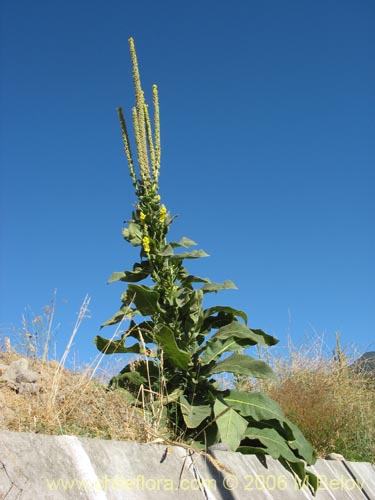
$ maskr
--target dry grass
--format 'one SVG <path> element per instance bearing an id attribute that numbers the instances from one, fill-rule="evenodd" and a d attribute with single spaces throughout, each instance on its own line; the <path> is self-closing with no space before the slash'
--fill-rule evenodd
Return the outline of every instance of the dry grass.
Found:
<path id="1" fill-rule="evenodd" d="M 287 356 L 269 359 L 279 379 L 278 383 L 248 381 L 242 381 L 242 387 L 249 390 L 262 390 L 279 403 L 287 417 L 296 424 L 315 447 L 319 456 L 334 452 L 342 454 L 349 460 L 375 462 L 375 381 L 368 378 L 364 372 L 356 373 L 349 367 L 358 356 L 354 351 L 350 353 L 348 348 L 343 353 L 337 336 L 335 351 L 329 351 L 323 339 L 316 335 L 298 348 L 290 344 Z"/>
<path id="2" fill-rule="evenodd" d="M 5 382 L 0 380 L 0 429 L 48 434 L 68 434 L 96 438 L 148 442 L 165 433 L 141 407 L 137 408 L 130 404 L 125 392 L 121 390 L 108 390 L 107 385 L 97 376 L 103 355 L 91 366 L 83 370 L 72 371 L 65 368 L 72 342 L 88 310 L 89 299 L 86 297 L 81 307 L 76 324 L 61 360 L 47 361 L 55 307 L 46 307 L 42 316 L 23 317 L 21 335 L 15 336 L 18 343 L 13 345 L 8 337 L 0 338 L 0 364 L 7 365 L 22 357 L 28 359 L 29 369 L 37 373 L 36 393 L 18 393 Z"/>
<path id="3" fill-rule="evenodd" d="M 21 432 L 32 432 L 48 434 L 66 434 L 107 439 L 147 441 L 151 439 L 150 431 L 142 415 L 129 404 L 124 395 L 123 391 L 108 391 L 104 385 L 91 379 L 87 372 L 76 373 L 60 369 L 57 361 L 45 362 L 34 360 L 29 360 L 29 368 L 38 373 L 37 394 L 19 394 L 5 384 L 0 385 L 0 405 L 2 409 L 0 421 L 0 428 Z M 0 353 L 0 363 L 7 364 L 21 356 L 14 353 Z"/>

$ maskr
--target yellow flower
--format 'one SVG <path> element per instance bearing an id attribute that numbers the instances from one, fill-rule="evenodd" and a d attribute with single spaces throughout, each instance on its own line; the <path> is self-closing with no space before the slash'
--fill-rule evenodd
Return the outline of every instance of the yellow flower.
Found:
<path id="1" fill-rule="evenodd" d="M 161 198 L 159 194 L 155 196 L 156 201 L 158 201 L 159 202 Z"/>
<path id="2" fill-rule="evenodd" d="M 160 211 L 160 215 L 159 220 L 160 222 L 164 222 L 166 218 L 167 212 L 167 210 L 164 204 L 161 207 Z"/>
<path id="3" fill-rule="evenodd" d="M 143 224 L 146 218 L 146 215 L 142 212 L 140 212 L 140 216 L 139 214 L 141 224 Z"/>
<path id="4" fill-rule="evenodd" d="M 142 242 L 143 250 L 147 253 L 151 252 L 150 251 L 150 241 L 149 237 L 145 236 L 144 236 L 142 240 Z"/>

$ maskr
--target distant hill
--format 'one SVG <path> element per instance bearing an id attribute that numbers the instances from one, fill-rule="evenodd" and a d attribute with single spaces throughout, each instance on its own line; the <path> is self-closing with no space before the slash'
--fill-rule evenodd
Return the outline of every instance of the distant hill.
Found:
<path id="1" fill-rule="evenodd" d="M 365 353 L 352 364 L 351 366 L 357 374 L 359 372 L 368 374 L 370 376 L 375 378 L 375 351 L 371 351 Z"/>

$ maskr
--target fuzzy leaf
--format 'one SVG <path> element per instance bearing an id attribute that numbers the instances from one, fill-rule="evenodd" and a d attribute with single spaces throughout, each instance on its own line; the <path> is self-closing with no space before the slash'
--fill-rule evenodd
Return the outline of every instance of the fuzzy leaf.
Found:
<path id="1" fill-rule="evenodd" d="M 177 345 L 173 331 L 168 327 L 164 325 L 156 334 L 155 332 L 155 338 L 158 344 L 163 350 L 165 355 L 177 366 L 182 369 L 186 371 L 188 370 L 191 355 L 187 352 L 180 349 Z"/>
<path id="2" fill-rule="evenodd" d="M 138 285 L 130 284 L 128 287 L 128 291 L 134 294 L 133 302 L 140 313 L 145 316 L 153 315 L 154 313 L 158 311 L 158 305 L 159 293 L 152 289 L 144 285 Z"/>
<path id="3" fill-rule="evenodd" d="M 101 325 L 100 328 L 102 328 L 105 326 L 116 324 L 123 320 L 124 319 L 128 316 L 130 319 L 136 312 L 137 311 L 131 309 L 131 308 L 126 304 L 121 307 L 119 311 L 118 311 L 108 320 Z"/>
<path id="4" fill-rule="evenodd" d="M 248 425 L 247 420 L 242 417 L 239 413 L 229 406 L 228 406 L 217 399 L 214 405 L 214 412 L 216 419 L 216 423 L 219 430 L 221 441 L 227 445 L 231 451 L 236 451 L 242 440 Z"/>
<path id="5" fill-rule="evenodd" d="M 280 340 L 264 332 L 263 330 L 259 329 L 250 329 L 256 334 L 262 336 L 266 344 L 266 345 L 271 346 L 276 345 L 279 341 Z"/>
<path id="6" fill-rule="evenodd" d="M 247 355 L 239 354 L 236 353 L 221 361 L 214 365 L 209 372 L 209 374 L 216 374 L 225 372 L 240 375 L 251 376 L 262 379 L 270 379 L 277 380 L 276 376 L 269 366 L 264 362 L 253 358 Z"/>
<path id="7" fill-rule="evenodd" d="M 173 248 L 178 247 L 190 248 L 192 246 L 196 246 L 197 244 L 197 243 L 190 239 L 186 237 L 183 237 L 178 243 L 172 242 L 170 244 Z"/>
<path id="8" fill-rule="evenodd" d="M 136 282 L 140 281 L 148 276 L 150 272 L 150 265 L 148 261 L 143 262 L 134 264 L 133 271 L 115 272 L 109 277 L 108 283 L 117 281 L 132 282 Z"/>
<path id="9" fill-rule="evenodd" d="M 170 244 L 166 246 L 163 251 L 158 254 L 159 255 L 165 257 L 172 256 L 174 253 L 172 244 Z"/>
<path id="10" fill-rule="evenodd" d="M 194 250 L 190 252 L 184 252 L 180 254 L 176 254 L 170 257 L 172 261 L 176 261 L 186 259 L 192 259 L 209 256 L 205 251 L 201 250 Z"/>
<path id="11" fill-rule="evenodd" d="M 285 419 L 285 418 L 279 404 L 264 394 L 260 393 L 229 390 L 227 396 L 224 396 L 224 401 L 229 405 L 239 411 L 243 417 L 250 417 L 257 421 L 266 420 L 277 420 L 282 423 Z"/>
<path id="12" fill-rule="evenodd" d="M 205 319 L 217 313 L 224 312 L 232 315 L 235 317 L 241 317 L 244 321 L 246 325 L 247 323 L 247 316 L 245 312 L 241 310 L 238 310 L 228 306 L 216 306 L 209 308 L 204 311 L 204 315 Z"/>
<path id="13" fill-rule="evenodd" d="M 131 346 L 127 347 L 124 344 L 124 340 L 120 340 L 114 341 L 108 340 L 100 336 L 96 336 L 94 340 L 95 345 L 99 350 L 105 354 L 124 353 L 146 354 L 146 352 L 143 348 L 140 343 L 136 343 Z"/>
<path id="14" fill-rule="evenodd" d="M 122 231 L 124 238 L 128 241 L 134 246 L 137 246 L 141 245 L 142 241 L 142 231 L 140 225 L 133 222 L 130 222 L 128 228 L 124 228 Z"/>
<path id="15" fill-rule="evenodd" d="M 223 340 L 231 337 L 247 339 L 249 340 L 249 345 L 253 345 L 258 344 L 265 346 L 270 344 L 269 343 L 273 337 L 267 338 L 254 332 L 244 324 L 237 321 L 234 321 L 228 325 L 221 328 L 213 335 L 211 339 L 214 340 L 219 339 Z"/>
<path id="16" fill-rule="evenodd" d="M 288 427 L 293 433 L 294 439 L 289 441 L 289 446 L 294 450 L 310 465 L 314 464 L 316 461 L 316 453 L 313 447 L 310 442 L 306 439 L 298 427 L 287 419 L 285 419 L 284 426 Z"/>
<path id="17" fill-rule="evenodd" d="M 237 288 L 234 283 L 230 280 L 226 280 L 225 282 L 221 283 L 209 283 L 204 285 L 201 289 L 204 293 L 215 292 L 219 291 L 220 290 L 233 289 L 237 289 Z"/>
<path id="18" fill-rule="evenodd" d="M 181 410 L 186 426 L 194 429 L 198 427 L 206 418 L 210 417 L 212 410 L 211 405 L 190 405 L 186 398 L 181 394 L 179 401 Z"/>
<path id="19" fill-rule="evenodd" d="M 226 352 L 234 352 L 239 351 L 243 347 L 238 343 L 237 339 L 230 338 L 223 341 L 219 340 L 212 342 L 209 340 L 203 347 L 200 351 L 204 351 L 204 354 L 200 356 L 202 361 L 202 365 L 208 365 L 216 359 L 220 358 L 221 355 Z"/>
<path id="20" fill-rule="evenodd" d="M 291 462 L 298 462 L 300 461 L 289 447 L 287 442 L 275 429 L 271 428 L 264 428 L 262 429 L 254 427 L 249 426 L 245 432 L 244 437 L 252 441 L 260 441 L 264 447 L 264 452 L 269 455 L 273 458 L 277 460 L 282 457 Z"/>

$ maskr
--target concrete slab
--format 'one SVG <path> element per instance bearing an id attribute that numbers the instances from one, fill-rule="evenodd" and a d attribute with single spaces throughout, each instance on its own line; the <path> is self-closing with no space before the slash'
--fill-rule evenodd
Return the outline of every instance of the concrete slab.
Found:
<path id="1" fill-rule="evenodd" d="M 351 500 L 363 500 L 366 498 L 363 494 L 360 488 L 353 477 L 345 466 L 345 462 L 340 461 L 325 460 L 319 459 L 315 465 L 309 468 L 313 472 L 320 478 L 320 486 L 317 495 L 317 499 L 320 500 L 320 498 L 328 499 Z"/>
<path id="2" fill-rule="evenodd" d="M 359 485 L 362 485 L 362 489 L 368 500 L 375 500 L 375 467 L 369 463 L 351 462 L 345 462 L 345 466 L 346 466 L 348 470 L 356 480 Z"/>
<path id="3" fill-rule="evenodd" d="M 69 436 L 49 436 L 27 433 L 0 431 L 0 500 L 69 500 L 73 499 L 102 500 L 146 500 L 153 496 L 162 500 L 170 499 L 193 500 L 240 500 L 250 498 L 254 500 L 310 500 L 314 498 L 307 488 L 300 489 L 293 476 L 276 461 L 268 457 L 262 462 L 255 456 L 217 450 L 212 452 L 214 463 L 204 456 L 181 447 L 169 447 L 165 445 L 130 442 L 107 441 Z M 310 470 L 320 477 L 321 485 L 316 496 L 316 500 L 375 500 L 375 469 L 370 464 L 319 460 Z M 219 464 L 223 465 L 226 470 L 220 470 Z"/>
<path id="4" fill-rule="evenodd" d="M 46 499 L 67 500 L 67 492 L 62 488 L 52 489 L 49 482 L 59 478 L 63 481 L 68 481 L 76 476 L 76 466 L 69 451 L 58 445 L 57 437 L 26 433 L 19 433 L 7 431 L 0 431 L 0 463 L 12 485 L 11 490 L 2 497 L 7 500 L 12 497 L 24 500 Z M 91 498 L 83 491 L 76 494 L 76 498 L 85 499 Z"/>

